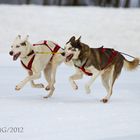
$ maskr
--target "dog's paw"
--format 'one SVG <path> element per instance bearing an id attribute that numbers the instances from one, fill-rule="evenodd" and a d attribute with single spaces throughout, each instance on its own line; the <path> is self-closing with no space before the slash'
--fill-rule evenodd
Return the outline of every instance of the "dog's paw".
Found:
<path id="1" fill-rule="evenodd" d="M 36 88 L 44 88 L 44 85 L 42 84 L 36 84 Z"/>
<path id="2" fill-rule="evenodd" d="M 87 94 L 90 94 L 91 92 L 90 87 L 87 85 L 85 85 L 85 90 Z"/>
<path id="3" fill-rule="evenodd" d="M 45 90 L 50 90 L 50 86 L 48 86 L 50 85 L 46 86 Z"/>
<path id="4" fill-rule="evenodd" d="M 72 84 L 73 91 L 74 90 L 78 90 L 78 88 L 77 84 L 73 83 L 75 84 Z"/>
<path id="5" fill-rule="evenodd" d="M 50 98 L 47 96 L 42 97 L 45 99 L 46 99 Z"/>
<path id="6" fill-rule="evenodd" d="M 108 102 L 108 99 L 106 98 L 104 98 L 100 100 L 101 102 L 106 103 Z"/>
<path id="7" fill-rule="evenodd" d="M 20 85 L 16 85 L 15 90 L 19 91 L 22 87 Z"/>
<path id="8" fill-rule="evenodd" d="M 42 84 L 35 84 L 31 86 L 34 88 L 44 88 L 44 85 Z"/>
<path id="9" fill-rule="evenodd" d="M 54 86 L 50 91 L 48 95 L 44 97 L 42 97 L 46 99 L 52 96 L 55 89 Z"/>

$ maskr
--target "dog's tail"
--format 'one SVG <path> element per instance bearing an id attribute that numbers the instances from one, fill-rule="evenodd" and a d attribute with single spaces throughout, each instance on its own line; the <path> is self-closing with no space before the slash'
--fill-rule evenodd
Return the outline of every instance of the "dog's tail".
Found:
<path id="1" fill-rule="evenodd" d="M 124 66 L 127 70 L 131 70 L 130 71 L 135 69 L 139 66 L 140 60 L 139 58 L 134 58 L 134 59 L 135 60 L 129 61 L 125 59 L 124 60 Z"/>

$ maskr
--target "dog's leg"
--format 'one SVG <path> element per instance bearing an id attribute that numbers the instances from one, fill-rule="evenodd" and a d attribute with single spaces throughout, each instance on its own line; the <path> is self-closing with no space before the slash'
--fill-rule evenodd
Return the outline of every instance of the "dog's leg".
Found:
<path id="1" fill-rule="evenodd" d="M 110 71 L 106 72 L 105 72 L 101 75 L 102 79 L 102 82 L 107 92 L 109 92 L 109 75 Z"/>
<path id="2" fill-rule="evenodd" d="M 32 80 L 31 79 L 30 83 L 33 88 L 44 88 L 44 85 L 42 83 L 38 84 L 34 84 L 36 83 Z M 30 71 L 28 71 L 29 76 L 33 75 L 34 74 Z"/>
<path id="3" fill-rule="evenodd" d="M 77 80 L 82 79 L 83 75 L 84 74 L 80 71 L 82 70 L 76 69 L 76 73 L 74 75 L 70 76 L 69 80 L 71 84 L 73 89 L 76 90 L 78 89 L 78 87 L 74 80 Z"/>
<path id="4" fill-rule="evenodd" d="M 93 75 L 89 81 L 85 84 L 85 89 L 87 94 L 89 94 L 91 92 L 90 88 L 92 84 L 101 73 L 102 72 L 94 69 L 94 71 L 92 71 Z"/>
<path id="5" fill-rule="evenodd" d="M 108 71 L 104 72 L 101 76 L 102 78 L 102 82 L 107 92 L 108 93 L 109 93 L 109 89 L 110 89 L 109 83 L 110 71 Z M 105 103 L 109 100 L 105 97 L 105 99 L 104 97 L 101 101 Z"/>
<path id="6" fill-rule="evenodd" d="M 45 89 L 48 90 L 50 90 L 51 76 L 52 65 L 53 64 L 49 63 L 44 70 L 44 74 L 46 81 L 47 79 L 48 84 Z"/>
<path id="7" fill-rule="evenodd" d="M 103 103 L 107 103 L 110 98 L 112 94 L 112 91 L 114 83 L 116 79 L 114 76 L 114 66 L 112 66 L 111 71 L 109 71 L 103 74 L 105 75 L 102 75 L 102 80 L 105 87 L 107 91 L 107 96 L 106 96 L 101 100 Z"/>
<path id="8" fill-rule="evenodd" d="M 29 76 L 28 76 L 15 87 L 15 90 L 19 90 L 28 82 L 32 80 L 35 80 L 40 78 L 41 77 L 41 73 L 39 72 L 35 73 L 33 75 Z"/>
<path id="9" fill-rule="evenodd" d="M 53 59 L 52 64 L 51 72 L 49 74 L 51 77 L 49 84 L 50 91 L 48 95 L 43 98 L 48 98 L 52 96 L 55 89 L 54 85 L 55 83 L 56 72 L 58 64 L 55 63 L 55 59 Z"/>

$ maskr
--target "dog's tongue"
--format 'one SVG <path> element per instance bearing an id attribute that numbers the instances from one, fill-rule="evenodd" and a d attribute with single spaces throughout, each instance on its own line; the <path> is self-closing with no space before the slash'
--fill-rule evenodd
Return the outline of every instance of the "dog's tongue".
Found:
<path id="1" fill-rule="evenodd" d="M 70 61 L 72 59 L 73 55 L 74 54 L 71 54 L 66 57 L 66 62 Z"/>
<path id="2" fill-rule="evenodd" d="M 20 55 L 22 53 L 18 53 L 14 55 L 13 54 L 13 59 L 14 61 L 17 60 L 17 59 Z"/>
<path id="3" fill-rule="evenodd" d="M 13 58 L 14 62 L 16 59 L 16 57 L 14 55 Z"/>

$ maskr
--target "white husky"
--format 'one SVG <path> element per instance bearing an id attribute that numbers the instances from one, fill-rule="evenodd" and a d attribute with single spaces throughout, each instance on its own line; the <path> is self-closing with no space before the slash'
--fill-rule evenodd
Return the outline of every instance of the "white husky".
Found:
<path id="1" fill-rule="evenodd" d="M 34 44 L 32 45 L 28 40 L 28 35 L 25 39 L 21 39 L 21 37 L 19 34 L 14 41 L 11 47 L 11 51 L 9 53 L 12 57 L 13 55 L 13 60 L 18 60 L 16 59 L 20 58 L 21 63 L 23 66 L 28 72 L 28 76 L 22 81 L 18 84 L 16 85 L 15 90 L 20 90 L 26 83 L 30 81 L 31 82 L 31 86 L 37 88 L 44 88 L 44 85 L 42 84 L 35 84 L 33 80 L 38 79 L 41 77 L 41 71 L 44 71 L 45 79 L 47 80 L 48 84 L 45 88 L 46 90 L 50 90 L 49 94 L 46 97 L 46 98 L 51 96 L 53 93 L 55 89 L 54 86 L 55 82 L 56 70 L 58 65 L 62 63 L 64 58 L 63 57 L 61 54 L 63 51 L 63 49 L 59 47 L 60 46 L 51 41 L 41 41 L 36 44 Z"/>

